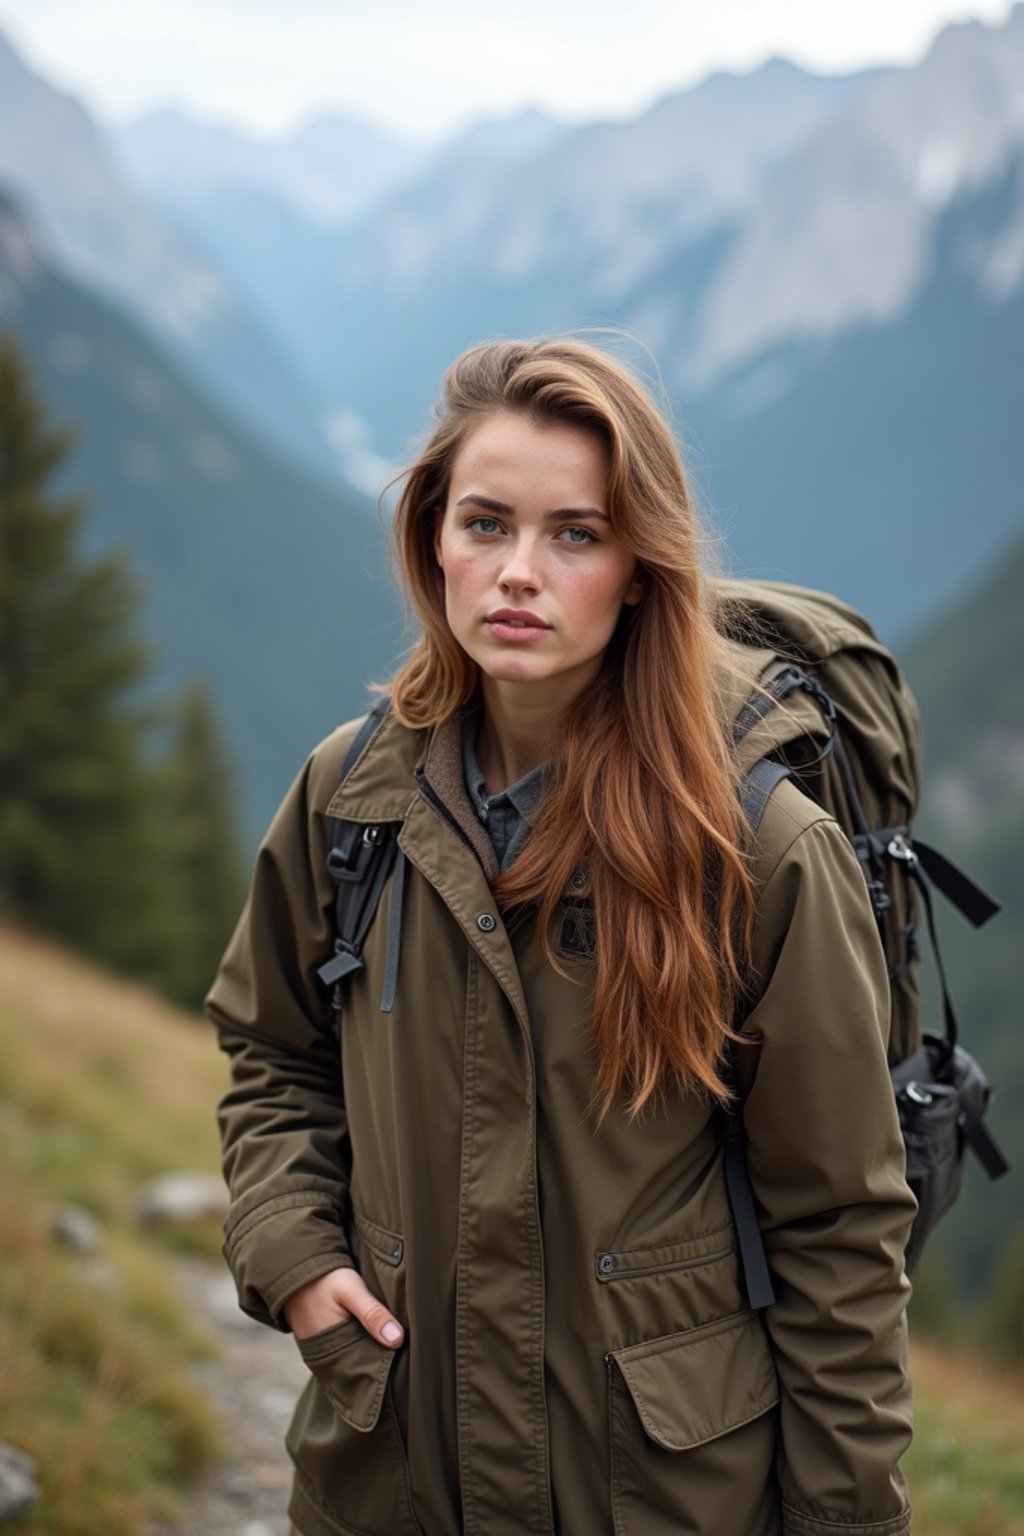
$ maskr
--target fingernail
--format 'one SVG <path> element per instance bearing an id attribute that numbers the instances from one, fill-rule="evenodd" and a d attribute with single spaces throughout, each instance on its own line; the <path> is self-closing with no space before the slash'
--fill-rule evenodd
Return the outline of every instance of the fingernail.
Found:
<path id="1" fill-rule="evenodd" d="M 382 1339 L 389 1344 L 398 1342 L 402 1336 L 402 1329 L 398 1324 L 392 1321 L 387 1323 L 382 1330 Z"/>

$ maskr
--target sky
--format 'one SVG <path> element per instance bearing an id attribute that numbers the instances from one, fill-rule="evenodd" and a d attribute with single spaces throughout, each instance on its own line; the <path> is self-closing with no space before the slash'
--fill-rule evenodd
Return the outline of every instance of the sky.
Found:
<path id="1" fill-rule="evenodd" d="M 0 0 L 0 30 L 51 83 L 70 90 L 107 123 L 119 123 L 168 105 L 206 119 L 227 121 L 265 139 L 283 136 L 319 111 L 344 112 L 415 143 L 434 143 L 480 117 L 504 116 L 532 105 L 566 121 L 632 117 L 666 93 L 693 85 L 717 68 L 746 72 L 776 54 L 819 72 L 843 72 L 879 63 L 911 64 L 921 57 L 942 25 L 974 17 L 998 25 L 1012 9 L 1011 0 L 548 0 L 519 0 L 499 5 L 482 0 Z"/>

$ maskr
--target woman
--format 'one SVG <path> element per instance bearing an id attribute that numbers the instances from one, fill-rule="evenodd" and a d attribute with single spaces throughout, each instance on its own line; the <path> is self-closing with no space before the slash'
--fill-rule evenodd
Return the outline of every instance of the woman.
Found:
<path id="1" fill-rule="evenodd" d="M 667 426 L 631 374 L 588 344 L 552 340 L 477 346 L 451 365 L 437 427 L 405 477 L 393 533 L 424 633 L 393 683 L 391 710 L 339 788 L 339 770 L 357 725 L 344 726 L 317 747 L 276 815 L 259 854 L 250 901 L 207 1001 L 234 1074 L 219 1116 L 232 1201 L 224 1246 L 247 1313 L 293 1332 L 312 1374 L 287 1437 L 296 1472 L 291 1514 L 301 1536 L 487 1536 L 706 1533 L 710 1536 L 901 1536 L 911 1528 L 898 1461 L 910 1438 L 902 1249 L 914 1211 L 887 1074 L 888 979 L 861 872 L 841 829 L 787 782 L 773 794 L 755 840 L 744 834 L 728 722 L 753 685 L 746 653 L 716 634 L 683 472 Z M 344 1005 L 338 1049 L 317 968 L 332 951 L 334 890 L 325 862 L 330 818 L 399 825 L 405 895 L 386 890 Z M 736 1017 L 756 1044 L 739 1049 L 748 1158 L 778 1300 L 762 1314 L 747 1308 L 724 1181 L 716 1106 L 727 1099 L 726 1050 Z M 380 1011 L 393 903 L 402 945 L 392 1008 Z"/>

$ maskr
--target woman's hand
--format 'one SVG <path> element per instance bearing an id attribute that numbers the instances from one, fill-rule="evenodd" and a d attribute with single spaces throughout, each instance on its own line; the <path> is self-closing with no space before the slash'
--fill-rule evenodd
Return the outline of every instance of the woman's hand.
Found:
<path id="1" fill-rule="evenodd" d="M 355 1317 L 369 1334 L 385 1346 L 394 1348 L 401 1344 L 404 1334 L 399 1323 L 366 1285 L 358 1271 L 352 1268 L 338 1268 L 318 1277 L 295 1291 L 283 1305 L 284 1317 L 296 1338 L 304 1338 Z"/>

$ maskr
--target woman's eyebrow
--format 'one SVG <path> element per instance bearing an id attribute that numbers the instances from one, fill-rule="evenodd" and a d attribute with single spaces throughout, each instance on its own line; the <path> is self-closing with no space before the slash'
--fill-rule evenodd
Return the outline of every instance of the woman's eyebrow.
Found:
<path id="1" fill-rule="evenodd" d="M 551 520 L 567 518 L 585 519 L 589 518 L 610 521 L 607 514 L 594 507 L 574 507 L 549 510 L 544 516 Z M 470 503 L 505 516 L 515 516 L 515 509 L 509 505 L 476 493 L 469 493 L 458 500 L 457 506 Z"/>

